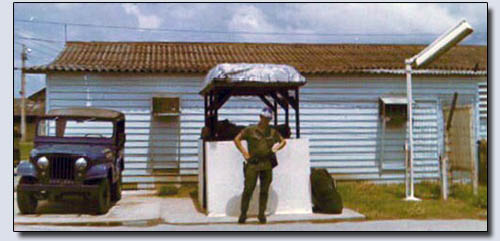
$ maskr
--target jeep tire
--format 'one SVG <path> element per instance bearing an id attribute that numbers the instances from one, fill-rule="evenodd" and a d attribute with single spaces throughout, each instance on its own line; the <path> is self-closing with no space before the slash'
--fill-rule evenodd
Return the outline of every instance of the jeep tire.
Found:
<path id="1" fill-rule="evenodd" d="M 18 189 L 17 192 L 17 201 L 18 207 L 21 213 L 24 214 L 34 214 L 36 210 L 38 204 L 38 200 L 35 198 L 34 194 L 30 192 L 26 192 Z M 22 177 L 19 182 L 19 184 L 33 184 L 33 181 L 25 177 Z"/>
<path id="2" fill-rule="evenodd" d="M 120 200 L 121 200 L 122 195 L 121 191 L 122 193 L 122 174 L 120 171 L 118 180 L 113 184 L 112 191 L 111 201 L 116 202 Z"/>
<path id="3" fill-rule="evenodd" d="M 109 180 L 107 179 L 102 179 L 101 181 L 100 179 L 98 190 L 96 196 L 96 202 L 97 214 L 103 214 L 107 213 L 110 207 L 111 195 Z"/>

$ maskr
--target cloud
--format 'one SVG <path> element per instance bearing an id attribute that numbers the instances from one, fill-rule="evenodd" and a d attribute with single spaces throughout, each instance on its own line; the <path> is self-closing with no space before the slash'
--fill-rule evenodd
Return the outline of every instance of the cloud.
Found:
<path id="1" fill-rule="evenodd" d="M 231 19 L 228 24 L 228 28 L 232 30 L 239 31 L 252 31 L 269 32 L 274 30 L 274 28 L 271 24 L 266 21 L 265 16 L 262 11 L 258 8 L 254 6 L 248 5 L 239 8 L 235 10 Z"/>
<path id="2" fill-rule="evenodd" d="M 137 5 L 129 3 L 124 3 L 126 4 L 122 4 L 122 6 L 126 13 L 130 15 L 134 15 L 137 18 L 139 25 L 140 28 L 157 28 L 159 27 L 161 23 L 161 19 L 157 16 L 153 14 L 151 15 L 147 15 L 143 14 Z"/>
<path id="3" fill-rule="evenodd" d="M 79 7 L 81 5 L 77 3 L 54 3 L 54 6 L 59 9 L 62 10 L 69 10 L 73 8 Z"/>
<path id="4" fill-rule="evenodd" d="M 450 14 L 447 10 L 445 5 L 435 4 L 413 4 L 389 3 L 385 4 L 369 3 L 358 4 L 354 3 L 348 4 L 290 4 L 286 11 L 279 13 L 282 17 L 285 14 L 294 14 L 294 18 L 289 19 L 297 25 L 303 27 L 307 26 L 319 32 L 352 33 L 410 33 L 412 32 L 439 33 L 456 24 L 460 18 Z"/>
<path id="5" fill-rule="evenodd" d="M 245 32 L 273 32 L 278 31 L 276 27 L 272 24 L 268 22 L 266 15 L 262 11 L 262 10 L 252 5 L 244 5 L 235 9 L 230 20 L 227 25 L 228 30 L 232 31 Z M 276 38 L 269 35 L 253 36 L 243 34 L 242 33 L 240 37 L 247 39 L 253 39 L 258 38 L 257 41 L 261 40 L 270 41 Z"/>

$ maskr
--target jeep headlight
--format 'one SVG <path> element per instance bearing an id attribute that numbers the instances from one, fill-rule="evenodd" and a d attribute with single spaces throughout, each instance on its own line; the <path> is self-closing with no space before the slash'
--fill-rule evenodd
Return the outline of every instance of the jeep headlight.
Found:
<path id="1" fill-rule="evenodd" d="M 75 163 L 75 167 L 80 171 L 85 169 L 87 166 L 87 162 L 85 158 L 81 157 L 82 158 L 78 158 Z"/>
<path id="2" fill-rule="evenodd" d="M 46 169 L 49 165 L 49 161 L 45 156 L 41 156 L 43 157 L 38 158 L 37 162 L 37 166 L 41 169 Z"/>

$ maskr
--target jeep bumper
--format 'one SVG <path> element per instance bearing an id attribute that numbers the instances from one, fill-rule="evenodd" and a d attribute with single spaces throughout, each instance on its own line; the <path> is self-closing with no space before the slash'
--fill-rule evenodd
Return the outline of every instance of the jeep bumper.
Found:
<path id="1" fill-rule="evenodd" d="M 44 191 L 48 193 L 91 193 L 97 191 L 98 187 L 97 185 L 72 184 L 19 184 L 17 188 L 18 191 L 31 192 L 40 192 Z"/>

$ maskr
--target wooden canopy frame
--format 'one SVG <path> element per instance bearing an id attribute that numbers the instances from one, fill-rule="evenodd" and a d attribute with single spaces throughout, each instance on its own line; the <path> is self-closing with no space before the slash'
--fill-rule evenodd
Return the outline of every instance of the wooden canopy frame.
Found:
<path id="1" fill-rule="evenodd" d="M 278 104 L 285 112 L 285 124 L 289 127 L 289 112 L 290 106 L 295 110 L 296 131 L 296 138 L 300 138 L 299 102 L 299 88 L 306 83 L 289 83 L 265 85 L 247 85 L 243 83 L 235 84 L 226 84 L 214 83 L 210 88 L 206 88 L 199 93 L 204 96 L 204 105 L 205 127 L 208 127 L 210 132 L 208 137 L 211 139 L 215 138 L 218 118 L 218 110 L 233 96 L 258 96 L 267 106 L 273 110 L 274 114 L 274 125 L 277 126 L 278 122 Z M 293 94 L 289 93 L 293 90 Z"/>

